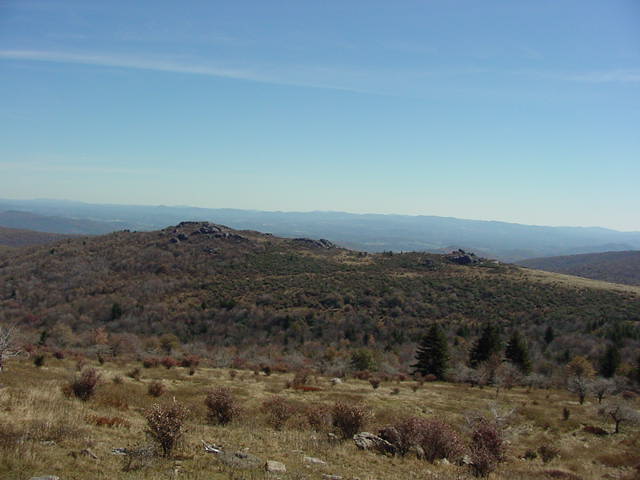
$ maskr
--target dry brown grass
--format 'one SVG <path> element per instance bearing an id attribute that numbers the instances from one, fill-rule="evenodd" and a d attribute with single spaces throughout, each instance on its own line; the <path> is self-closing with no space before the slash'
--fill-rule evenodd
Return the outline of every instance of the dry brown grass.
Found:
<path id="1" fill-rule="evenodd" d="M 411 381 L 372 389 L 368 382 L 351 379 L 331 389 L 328 378 L 318 378 L 319 391 L 309 392 L 282 388 L 292 374 L 246 375 L 242 371 L 232 380 L 227 371 L 202 367 L 191 377 L 185 368 L 154 368 L 145 370 L 142 382 L 126 377 L 134 364 L 87 365 L 97 368 L 104 378 L 122 377 L 122 383 L 105 382 L 98 387 L 95 397 L 85 402 L 64 397 L 60 388 L 75 371 L 74 361 L 65 359 L 39 369 L 27 360 L 10 362 L 0 379 L 4 387 L 0 389 L 0 479 L 15 480 L 48 474 L 67 479 L 105 478 L 144 479 L 176 478 L 212 480 L 268 478 L 262 470 L 241 471 L 221 464 L 215 456 L 204 452 L 201 440 L 219 445 L 230 451 L 246 451 L 263 459 L 283 461 L 288 468 L 282 479 L 321 479 L 323 474 L 339 475 L 344 478 L 377 479 L 472 478 L 468 468 L 454 465 L 433 465 L 410 454 L 405 457 L 389 457 L 358 450 L 352 441 L 331 442 L 325 432 L 331 428 L 324 415 L 316 428 L 311 428 L 307 408 L 323 413 L 338 401 L 365 404 L 374 412 L 367 429 L 374 432 L 396 419 L 415 416 L 439 419 L 452 425 L 468 439 L 465 416 L 470 410 L 489 412 L 495 401 L 495 390 L 433 382 L 414 392 Z M 621 434 L 601 437 L 582 431 L 585 424 L 611 429 L 597 413 L 597 404 L 587 402 L 581 406 L 566 392 L 514 388 L 500 394 L 501 409 L 514 409 L 505 435 L 509 444 L 505 460 L 490 477 L 494 479 L 521 479 L 573 478 L 590 479 L 631 477 L 640 441 L 640 429 L 629 428 Z M 124 472 L 126 463 L 122 456 L 112 454 L 112 449 L 148 445 L 144 412 L 153 401 L 147 394 L 147 386 L 154 381 L 162 381 L 169 390 L 163 398 L 183 404 L 191 412 L 186 421 L 183 442 L 171 458 L 140 457 Z M 208 391 L 216 387 L 228 387 L 242 406 L 242 415 L 228 425 L 213 425 L 208 422 L 204 401 Z M 300 410 L 278 430 L 269 425 L 262 403 L 273 397 L 274 390 L 286 401 L 300 406 Z M 521 459 L 528 449 L 536 451 L 545 444 L 558 447 L 558 455 L 545 464 L 540 457 L 532 460 Z M 327 461 L 326 465 L 310 465 L 303 460 L 306 455 Z M 562 420 L 562 409 L 569 405 L 572 413 L 569 421 Z M 89 448 L 99 459 L 82 453 Z M 400 388 L 397 395 L 392 395 L 392 388 Z"/>

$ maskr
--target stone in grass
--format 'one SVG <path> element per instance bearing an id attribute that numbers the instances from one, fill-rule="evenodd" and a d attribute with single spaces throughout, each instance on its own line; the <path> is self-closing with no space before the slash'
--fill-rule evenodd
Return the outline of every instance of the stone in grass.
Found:
<path id="1" fill-rule="evenodd" d="M 57 476 L 51 475 L 47 475 L 45 476 L 31 477 L 31 479 L 29 480 L 59 480 L 59 477 Z"/>
<path id="2" fill-rule="evenodd" d="M 265 465 L 265 461 L 260 458 L 251 454 L 243 452 L 236 452 L 232 453 L 228 452 L 223 452 L 216 456 L 221 463 L 233 468 L 242 469 L 251 469 L 258 468 Z"/>
<path id="3" fill-rule="evenodd" d="M 342 480 L 343 477 L 338 475 L 334 475 L 324 474 L 322 476 L 323 480 Z"/>
<path id="4" fill-rule="evenodd" d="M 265 465 L 265 469 L 267 472 L 276 473 L 286 473 L 286 467 L 283 463 L 278 461 L 268 460 Z"/>
<path id="5" fill-rule="evenodd" d="M 319 465 L 326 465 L 326 462 L 318 458 L 305 456 L 303 459 L 304 462 L 307 463 Z"/>

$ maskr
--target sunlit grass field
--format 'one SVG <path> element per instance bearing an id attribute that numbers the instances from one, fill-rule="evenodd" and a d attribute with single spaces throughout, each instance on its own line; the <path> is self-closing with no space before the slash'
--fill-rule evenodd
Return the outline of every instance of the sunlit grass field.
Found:
<path id="1" fill-rule="evenodd" d="M 92 364 L 101 374 L 101 382 L 94 397 L 85 402 L 63 395 L 61 387 L 77 373 L 75 360 L 48 357 L 43 367 L 38 368 L 28 359 L 9 362 L 2 374 L 0 394 L 0 475 L 4 480 L 27 479 L 33 476 L 56 475 L 63 479 L 109 478 L 153 479 L 168 478 L 210 479 L 273 478 L 274 474 L 265 472 L 264 460 L 276 460 L 285 464 L 288 472 L 277 474 L 280 479 L 323 479 L 333 475 L 348 479 L 372 480 L 376 479 L 473 478 L 468 467 L 445 463 L 431 464 L 414 456 L 394 457 L 357 449 L 353 441 L 331 440 L 327 431 L 314 431 L 303 416 L 295 414 L 279 432 L 270 426 L 261 408 L 262 403 L 277 394 L 304 406 L 328 406 L 337 401 L 367 404 L 373 414 L 365 430 L 372 432 L 400 418 L 412 415 L 438 418 L 451 424 L 465 436 L 465 416 L 474 411 L 510 413 L 505 434 L 508 442 L 507 458 L 490 477 L 498 479 L 536 478 L 637 479 L 640 472 L 635 468 L 640 461 L 640 429 L 624 425 L 620 434 L 599 437 L 582 430 L 586 424 L 612 431 L 612 422 L 599 414 L 597 401 L 591 398 L 582 406 L 565 391 L 517 388 L 497 393 L 495 389 L 429 381 L 416 389 L 416 381 L 384 382 L 375 391 L 368 382 L 352 379 L 333 386 L 329 378 L 311 377 L 310 384 L 316 391 L 301 391 L 286 387 L 294 374 L 265 374 L 239 370 L 235 374 L 226 369 L 200 368 L 191 376 L 186 368 L 140 368 L 140 380 L 127 376 L 140 362 Z M 112 453 L 112 449 L 148 445 L 144 412 L 153 404 L 176 401 L 189 409 L 186 436 L 171 458 L 155 456 L 132 462 L 126 457 Z M 204 400 L 208 389 L 219 386 L 229 387 L 243 409 L 234 421 L 225 426 L 209 424 Z M 264 461 L 256 468 L 241 469 L 222 464 L 216 455 L 204 451 L 202 441 L 220 446 L 228 452 L 249 452 Z M 558 456 L 545 464 L 540 458 L 529 460 L 523 458 L 527 450 L 535 451 L 543 445 L 557 447 Z M 159 379 L 167 388 L 166 393 L 157 399 L 147 394 L 148 384 Z M 314 464 L 304 460 L 305 456 L 319 458 L 327 464 Z M 570 419 L 563 419 L 563 408 L 569 409 Z M 114 426 L 97 424 L 114 421 Z"/>

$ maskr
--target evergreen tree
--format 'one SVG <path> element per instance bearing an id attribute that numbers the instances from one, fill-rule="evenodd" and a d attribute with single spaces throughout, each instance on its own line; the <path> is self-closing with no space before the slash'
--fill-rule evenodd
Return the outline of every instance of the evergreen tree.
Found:
<path id="1" fill-rule="evenodd" d="M 600 366 L 600 374 L 606 378 L 610 378 L 614 376 L 620 364 L 621 359 L 619 351 L 615 344 L 610 344 L 601 359 Z"/>
<path id="2" fill-rule="evenodd" d="M 502 344 L 499 331 L 496 326 L 489 322 L 485 327 L 480 337 L 475 344 L 470 353 L 470 365 L 475 368 L 481 363 L 489 359 L 492 355 L 500 353 L 502 349 Z"/>
<path id="3" fill-rule="evenodd" d="M 555 334 L 552 326 L 549 325 L 546 330 L 544 336 L 544 340 L 546 344 L 550 344 L 554 339 L 555 338 Z"/>
<path id="4" fill-rule="evenodd" d="M 528 348 L 527 344 L 516 329 L 509 340 L 505 350 L 505 355 L 506 359 L 520 369 L 523 374 L 528 375 L 531 371 L 531 365 Z"/>
<path id="5" fill-rule="evenodd" d="M 443 379 L 447 368 L 449 359 L 447 338 L 442 330 L 437 324 L 433 324 L 426 335 L 423 338 L 416 352 L 416 362 L 412 367 L 415 373 L 423 375 L 433 374 L 439 379 Z"/>

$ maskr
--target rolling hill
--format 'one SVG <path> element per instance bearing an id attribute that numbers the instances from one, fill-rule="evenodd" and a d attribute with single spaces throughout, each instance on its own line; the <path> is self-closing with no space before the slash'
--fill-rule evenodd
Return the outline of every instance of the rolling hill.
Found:
<path id="1" fill-rule="evenodd" d="M 536 269 L 578 276 L 587 278 L 631 285 L 640 285 L 640 251 L 621 251 L 563 256 L 529 259 L 517 262 L 520 265 Z"/>
<path id="2" fill-rule="evenodd" d="M 15 229 L 0 227 L 0 246 L 9 247 L 17 247 L 39 245 L 49 244 L 59 241 L 68 237 L 69 236 L 59 234 L 33 231 L 31 230 Z"/>
<path id="3" fill-rule="evenodd" d="M 369 254 L 337 247 L 327 241 L 281 238 L 252 231 L 237 231 L 223 226 L 200 222 L 186 222 L 154 232 L 118 232 L 102 236 L 66 239 L 52 246 L 27 248 L 10 255 L 0 253 L 0 320 L 13 321 L 32 329 L 51 329 L 62 322 L 78 333 L 103 326 L 112 332 L 130 332 L 145 336 L 172 332 L 184 342 L 203 342 L 208 345 L 245 347 L 258 344 L 291 348 L 309 344 L 338 347 L 371 345 L 390 351 L 414 344 L 429 324 L 436 320 L 461 336 L 472 334 L 484 323 L 491 320 L 506 329 L 517 327 L 528 336 L 532 345 L 541 342 L 546 328 L 552 326 L 559 336 L 564 336 L 572 351 L 588 352 L 602 343 L 592 340 L 600 337 L 640 339 L 640 289 L 583 281 L 574 285 L 571 280 L 482 259 L 458 252 L 454 255 L 417 253 L 391 254 Z"/>

